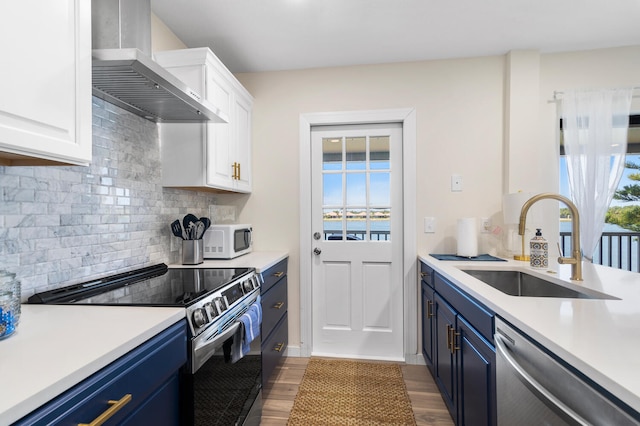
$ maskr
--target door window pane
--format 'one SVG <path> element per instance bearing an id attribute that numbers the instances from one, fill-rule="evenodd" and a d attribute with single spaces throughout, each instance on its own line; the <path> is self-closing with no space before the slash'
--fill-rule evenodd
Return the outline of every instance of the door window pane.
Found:
<path id="1" fill-rule="evenodd" d="M 390 205 L 390 172 L 381 172 L 379 173 L 370 173 L 370 196 L 369 205 Z"/>
<path id="2" fill-rule="evenodd" d="M 346 170 L 366 170 L 366 137 L 356 137 L 354 138 L 346 138 Z"/>
<path id="3" fill-rule="evenodd" d="M 370 209 L 370 239 L 377 241 L 386 241 L 390 239 L 390 231 L 391 208 L 380 208 L 378 209 Z"/>
<path id="4" fill-rule="evenodd" d="M 343 138 L 323 138 L 322 142 L 323 148 L 323 170 L 342 170 L 342 146 Z"/>
<path id="5" fill-rule="evenodd" d="M 367 193 L 366 182 L 366 173 L 351 173 L 346 175 L 346 206 L 361 206 L 366 205 L 366 197 Z"/>
<path id="6" fill-rule="evenodd" d="M 343 175 L 334 173 L 328 174 L 324 173 L 323 176 L 323 206 L 339 206 L 343 205 L 343 187 L 342 183 Z"/>
<path id="7" fill-rule="evenodd" d="M 370 137 L 370 169 L 375 170 L 386 169 L 390 169 L 390 150 L 389 145 L 390 141 L 388 136 L 380 136 L 376 137 Z"/>

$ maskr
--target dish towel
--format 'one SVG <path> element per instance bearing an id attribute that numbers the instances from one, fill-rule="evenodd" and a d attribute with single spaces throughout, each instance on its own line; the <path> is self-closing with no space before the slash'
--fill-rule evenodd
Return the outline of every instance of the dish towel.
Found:
<path id="1" fill-rule="evenodd" d="M 223 345 L 224 358 L 226 362 L 235 363 L 250 351 L 250 344 L 256 337 L 260 335 L 260 327 L 262 319 L 262 312 L 259 298 L 258 301 L 254 302 L 248 309 L 239 319 L 239 326 L 231 338 L 228 339 Z"/>
<path id="2" fill-rule="evenodd" d="M 250 348 L 250 344 L 256 337 L 260 335 L 260 327 L 262 319 L 262 311 L 259 303 L 255 301 L 249 308 L 240 318 L 241 326 L 244 330 L 244 333 L 242 337 L 242 353 L 243 355 L 249 352 Z"/>

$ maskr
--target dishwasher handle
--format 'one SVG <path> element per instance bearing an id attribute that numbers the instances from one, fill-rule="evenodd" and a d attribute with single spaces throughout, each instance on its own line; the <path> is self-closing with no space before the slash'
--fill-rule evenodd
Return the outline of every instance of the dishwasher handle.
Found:
<path id="1" fill-rule="evenodd" d="M 506 360 L 509 365 L 520 381 L 536 395 L 541 401 L 555 412 L 563 417 L 563 419 L 571 424 L 585 426 L 589 426 L 590 424 L 545 388 L 526 371 L 512 356 L 507 348 L 503 337 L 499 333 L 495 333 L 494 337 L 496 349 L 499 356 Z"/>

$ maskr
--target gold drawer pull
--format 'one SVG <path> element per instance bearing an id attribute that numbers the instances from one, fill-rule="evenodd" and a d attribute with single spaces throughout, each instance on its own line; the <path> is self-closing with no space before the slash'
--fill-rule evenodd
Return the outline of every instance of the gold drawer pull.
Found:
<path id="1" fill-rule="evenodd" d="M 284 274 L 284 272 L 278 271 L 280 272 L 276 272 L 272 275 L 275 276 L 277 278 L 279 278 L 283 276 Z"/>
<path id="2" fill-rule="evenodd" d="M 280 309 L 284 306 L 284 302 L 278 302 L 272 306 L 274 307 L 272 308 L 276 309 Z"/>
<path id="3" fill-rule="evenodd" d="M 274 347 L 274 351 L 279 352 L 281 352 L 283 350 L 284 346 L 284 342 L 280 342 L 282 343 L 277 343 Z"/>
<path id="4" fill-rule="evenodd" d="M 430 274 L 426 272 L 425 272 L 420 272 L 421 277 L 425 277 L 426 276 Z"/>
<path id="5" fill-rule="evenodd" d="M 77 426 L 100 426 L 115 414 L 121 409 L 128 403 L 132 400 L 132 394 L 126 394 L 119 400 L 109 400 L 108 403 L 110 407 L 97 417 L 90 423 L 81 423 Z"/>
<path id="6" fill-rule="evenodd" d="M 428 300 L 427 303 L 427 318 L 429 319 L 433 317 L 434 316 L 433 309 L 433 301 Z"/>
<path id="7" fill-rule="evenodd" d="M 460 347 L 456 345 L 456 337 L 460 336 L 460 333 L 455 331 L 455 330 L 454 326 L 450 328 L 451 340 L 451 345 L 450 349 L 452 354 L 455 354 L 456 350 L 460 350 Z"/>

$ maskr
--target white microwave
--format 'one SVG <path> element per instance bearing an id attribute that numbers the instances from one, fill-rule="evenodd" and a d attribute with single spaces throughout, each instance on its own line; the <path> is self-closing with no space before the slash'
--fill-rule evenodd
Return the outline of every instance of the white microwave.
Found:
<path id="1" fill-rule="evenodd" d="M 204 259 L 231 259 L 248 253 L 252 251 L 252 229 L 251 225 L 243 224 L 221 224 L 210 226 L 205 233 L 203 239 Z"/>

